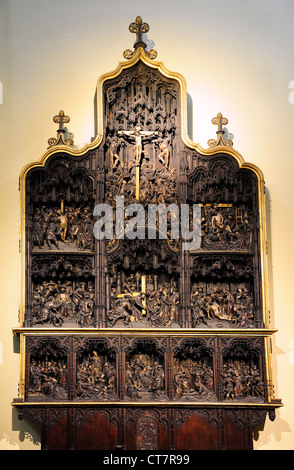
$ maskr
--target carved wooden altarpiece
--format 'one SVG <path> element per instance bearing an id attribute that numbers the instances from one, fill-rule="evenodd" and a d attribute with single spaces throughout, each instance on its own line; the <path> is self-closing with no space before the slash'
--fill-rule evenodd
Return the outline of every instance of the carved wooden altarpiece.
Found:
<path id="1" fill-rule="evenodd" d="M 185 81 L 179 74 L 170 72 L 156 59 L 156 51 L 147 49 L 142 36 L 150 27 L 138 17 L 129 27 L 137 36 L 133 51 L 124 51 L 125 59 L 114 72 L 104 75 L 98 82 L 95 100 L 96 139 L 81 149 L 76 148 L 67 128 L 69 117 L 62 111 L 52 119 L 58 124 L 57 137 L 48 140 L 49 147 L 40 161 L 26 166 L 21 173 L 20 184 L 22 206 L 22 292 L 19 327 L 13 333 L 20 337 L 21 364 L 19 394 L 13 403 L 21 417 L 40 423 L 42 430 L 42 449 L 162 450 L 217 449 L 253 449 L 253 428 L 263 424 L 267 415 L 273 420 L 280 401 L 274 398 L 271 370 L 271 337 L 274 332 L 269 323 L 265 221 L 264 182 L 262 172 L 255 166 L 246 162 L 225 137 L 226 120 L 220 112 L 211 122 L 217 126 L 216 139 L 211 139 L 206 150 L 188 138 L 186 131 L 187 114 Z M 150 208 L 169 208 L 154 218 L 150 218 Z M 191 240 L 187 239 L 184 227 L 186 220 Z"/>

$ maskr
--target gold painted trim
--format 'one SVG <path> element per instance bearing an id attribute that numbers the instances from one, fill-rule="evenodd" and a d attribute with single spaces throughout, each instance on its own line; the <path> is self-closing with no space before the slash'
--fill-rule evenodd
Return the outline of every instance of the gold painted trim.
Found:
<path id="1" fill-rule="evenodd" d="M 18 393 L 19 398 L 24 400 L 25 398 L 25 368 L 26 348 L 26 337 L 22 335 L 20 338 L 20 360 L 19 381 L 19 395 Z"/>
<path id="2" fill-rule="evenodd" d="M 281 403 L 257 403 L 253 402 L 239 403 L 215 402 L 182 402 L 168 401 L 156 402 L 152 401 L 148 402 L 111 401 L 95 402 L 89 401 L 85 402 L 70 401 L 66 402 L 12 402 L 11 404 L 16 407 L 40 407 L 38 406 L 47 407 L 88 407 L 88 406 L 100 408 L 113 406 L 122 408 L 129 407 L 145 407 L 152 408 L 156 407 L 183 408 L 187 407 L 200 408 L 234 408 L 259 408 L 264 409 L 275 408 L 285 406 Z"/>
<path id="3" fill-rule="evenodd" d="M 188 329 L 190 328 L 166 329 L 155 328 L 153 329 L 147 329 L 132 328 L 134 329 L 118 328 L 114 329 L 104 328 L 97 329 L 91 328 L 38 328 L 31 327 L 27 328 L 15 328 L 12 330 L 14 336 L 22 335 L 31 336 L 46 336 L 50 335 L 59 336 L 67 335 L 76 336 L 106 336 L 110 337 L 119 336 L 129 337 L 136 336 L 158 336 L 162 337 L 166 336 L 189 337 L 196 337 L 203 336 L 208 337 L 213 336 L 232 337 L 236 336 L 259 337 L 269 337 L 276 333 L 279 330 L 273 329 L 207 329 Z"/>
<path id="4" fill-rule="evenodd" d="M 274 387 L 272 373 L 272 361 L 271 359 L 272 355 L 271 348 L 272 350 L 271 339 L 272 338 L 266 337 L 264 341 L 265 357 L 265 362 L 267 374 L 268 395 L 268 399 L 270 403 L 271 402 L 275 399 Z"/>

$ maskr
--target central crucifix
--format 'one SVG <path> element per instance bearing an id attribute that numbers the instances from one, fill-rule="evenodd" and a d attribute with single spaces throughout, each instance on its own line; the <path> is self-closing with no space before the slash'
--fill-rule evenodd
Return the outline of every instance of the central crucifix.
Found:
<path id="1" fill-rule="evenodd" d="M 136 126 L 135 131 L 118 131 L 118 135 L 125 135 L 133 139 L 134 139 L 135 151 L 136 178 L 136 199 L 139 200 L 140 184 L 140 168 L 142 159 L 142 155 L 144 152 L 142 148 L 142 138 L 149 138 L 154 136 L 159 133 L 156 131 L 142 131 L 140 126 Z"/>

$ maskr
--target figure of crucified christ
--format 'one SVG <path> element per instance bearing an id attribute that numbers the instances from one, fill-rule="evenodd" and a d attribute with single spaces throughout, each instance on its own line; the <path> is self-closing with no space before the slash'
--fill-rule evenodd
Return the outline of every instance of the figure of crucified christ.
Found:
<path id="1" fill-rule="evenodd" d="M 158 134 L 158 132 L 156 131 L 141 131 L 141 127 L 137 125 L 134 131 L 118 131 L 118 134 L 128 136 L 135 140 L 135 158 L 136 166 L 140 166 L 141 161 L 142 149 L 142 138 L 149 138 L 153 136 Z"/>

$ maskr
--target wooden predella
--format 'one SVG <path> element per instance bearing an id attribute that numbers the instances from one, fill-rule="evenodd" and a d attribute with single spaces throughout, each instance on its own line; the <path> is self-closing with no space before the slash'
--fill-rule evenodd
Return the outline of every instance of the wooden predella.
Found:
<path id="1" fill-rule="evenodd" d="M 253 430 L 263 425 L 267 415 L 273 420 L 281 401 L 274 397 L 271 369 L 271 337 L 275 332 L 269 325 L 264 190 L 263 175 L 257 167 L 244 161 L 225 134 L 226 119 L 219 113 L 211 120 L 217 127 L 216 138 L 209 141 L 207 150 L 189 140 L 186 131 L 187 114 L 185 81 L 179 74 L 170 72 L 156 59 L 156 52 L 147 48 L 143 38 L 149 28 L 138 16 L 129 31 L 136 33 L 135 49 L 123 52 L 125 59 L 114 72 L 102 76 L 98 82 L 95 100 L 95 138 L 81 149 L 76 148 L 67 127 L 70 118 L 62 111 L 52 119 L 58 124 L 57 136 L 48 140 L 49 146 L 40 161 L 26 165 L 20 176 L 22 227 L 21 247 L 22 291 L 19 326 L 13 330 L 20 342 L 21 361 L 19 395 L 13 402 L 19 417 L 41 424 L 42 450 L 68 449 L 124 450 L 253 449 Z"/>

